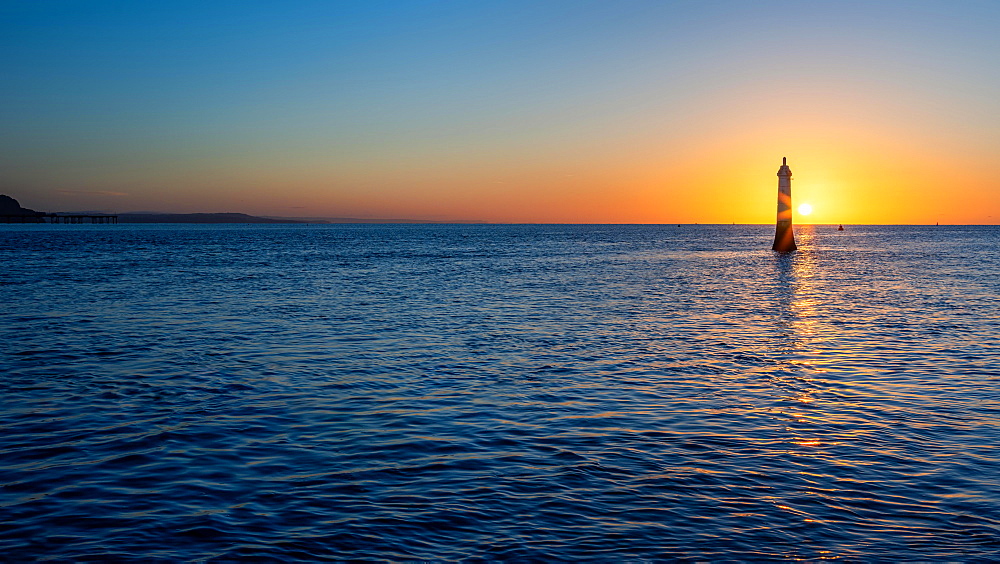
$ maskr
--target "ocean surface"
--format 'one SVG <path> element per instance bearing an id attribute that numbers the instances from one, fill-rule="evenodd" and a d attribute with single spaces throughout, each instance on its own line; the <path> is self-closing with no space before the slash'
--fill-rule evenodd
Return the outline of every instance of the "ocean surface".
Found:
<path id="1" fill-rule="evenodd" d="M 799 226 L 799 251 L 783 256 L 770 251 L 773 226 L 469 225 L 119 225 L 0 225 L 0 561 L 184 561 L 419 560 L 580 561 L 695 560 L 1000 561 L 1000 228 L 939 226 Z"/>

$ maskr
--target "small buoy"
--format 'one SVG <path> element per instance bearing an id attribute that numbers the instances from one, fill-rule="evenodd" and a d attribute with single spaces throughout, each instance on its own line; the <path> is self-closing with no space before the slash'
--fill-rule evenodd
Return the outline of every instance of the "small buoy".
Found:
<path id="1" fill-rule="evenodd" d="M 841 225 L 838 227 L 838 231 L 842 231 L 844 230 L 843 225 Z"/>

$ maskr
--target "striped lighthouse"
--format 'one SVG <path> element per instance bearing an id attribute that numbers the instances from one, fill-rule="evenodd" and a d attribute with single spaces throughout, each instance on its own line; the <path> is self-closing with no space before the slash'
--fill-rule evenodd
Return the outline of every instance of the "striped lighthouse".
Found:
<path id="1" fill-rule="evenodd" d="M 782 158 L 782 165 L 777 173 L 778 182 L 777 216 L 774 243 L 772 249 L 779 252 L 789 252 L 797 249 L 794 239 L 792 224 L 791 183 L 792 172 L 788 166 L 785 157 Z"/>

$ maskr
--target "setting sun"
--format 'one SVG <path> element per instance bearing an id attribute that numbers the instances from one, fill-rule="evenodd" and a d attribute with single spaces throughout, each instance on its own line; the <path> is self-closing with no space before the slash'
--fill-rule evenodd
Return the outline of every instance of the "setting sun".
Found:
<path id="1" fill-rule="evenodd" d="M 798 211 L 800 215 L 808 215 L 812 213 L 813 209 L 811 205 L 807 203 L 803 203 L 798 207 Z"/>

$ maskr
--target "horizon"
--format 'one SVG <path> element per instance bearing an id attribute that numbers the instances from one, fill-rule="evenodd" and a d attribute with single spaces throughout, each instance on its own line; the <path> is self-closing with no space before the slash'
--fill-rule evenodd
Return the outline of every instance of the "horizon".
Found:
<path id="1" fill-rule="evenodd" d="M 598 2 L 419 3 L 406 1 L 357 4 L 237 2 L 124 5 L 100 1 L 84 4 L 9 3 L 0 8 L 6 89 L 1 90 L 0 189 L 31 209 L 164 210 L 156 213 L 243 213 L 260 217 L 394 219 L 442 223 L 537 224 L 773 224 L 776 173 L 784 156 L 793 171 L 792 201 L 813 206 L 808 220 L 795 213 L 795 225 L 996 225 L 1000 216 L 1000 79 L 994 70 L 1000 66 L 1000 3 L 913 2 L 806 4 L 786 1 L 611 5 Z"/>
<path id="2" fill-rule="evenodd" d="M 756 225 L 771 226 L 774 222 L 701 222 L 697 221 L 663 222 L 556 222 L 534 221 L 521 222 L 501 221 L 485 221 L 473 219 L 439 220 L 410 218 L 323 216 L 298 216 L 256 215 L 232 211 L 204 211 L 182 212 L 141 211 L 77 210 L 61 210 L 53 212 L 43 211 L 47 213 L 70 215 L 77 214 L 94 214 L 168 216 L 175 215 L 244 215 L 254 218 L 288 220 L 297 223 L 330 224 L 443 224 L 466 225 L 634 225 L 721 226 L 725 225 L 746 226 Z M 821 226 L 992 226 L 999 225 L 996 223 L 923 223 L 857 223 L 835 222 L 810 222 L 794 220 L 793 225 L 802 227 Z"/>
<path id="3" fill-rule="evenodd" d="M 754 225 L 769 226 L 774 222 L 700 222 L 696 221 L 680 222 L 541 222 L 484 221 L 475 219 L 435 220 L 410 218 L 323 216 L 298 216 L 254 215 L 241 212 L 225 211 L 168 212 L 156 211 L 129 211 L 121 212 L 105 210 L 63 210 L 49 213 L 62 214 L 93 214 L 136 215 L 244 215 L 257 218 L 287 220 L 299 223 L 330 224 L 340 223 L 345 224 L 434 224 L 479 225 L 667 225 L 690 226 L 698 225 L 715 226 L 727 225 L 746 226 Z M 792 223 L 796 226 L 841 226 L 845 225 L 864 226 L 993 226 L 997 223 L 974 223 L 964 224 L 935 222 L 934 224 L 920 223 L 855 223 L 833 222 L 809 222 L 800 220 Z"/>

